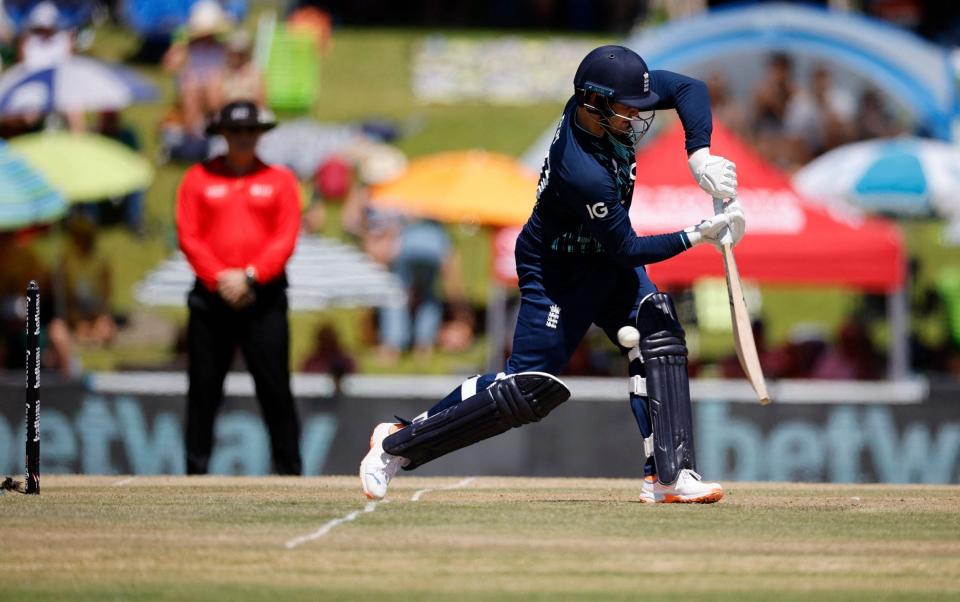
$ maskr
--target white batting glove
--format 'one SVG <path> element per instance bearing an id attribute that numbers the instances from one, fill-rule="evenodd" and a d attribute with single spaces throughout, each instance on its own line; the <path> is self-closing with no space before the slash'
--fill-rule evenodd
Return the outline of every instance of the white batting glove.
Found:
<path id="1" fill-rule="evenodd" d="M 692 246 L 705 242 L 708 242 L 719 248 L 721 244 L 721 237 L 727 229 L 730 224 L 731 216 L 724 214 L 718 214 L 705 219 L 698 224 L 684 229 Z"/>
<path id="2" fill-rule="evenodd" d="M 695 180 L 700 187 L 711 196 L 717 198 L 728 198 L 736 196 L 737 184 L 736 167 L 734 163 L 720 156 L 711 155 L 708 147 L 697 149 L 688 159 L 688 164 Z"/>
<path id="3" fill-rule="evenodd" d="M 745 233 L 745 215 L 741 205 L 736 198 L 732 198 L 729 202 L 725 203 L 723 207 L 723 214 L 730 216 L 730 223 L 729 227 L 733 245 L 736 245 L 743 237 Z"/>

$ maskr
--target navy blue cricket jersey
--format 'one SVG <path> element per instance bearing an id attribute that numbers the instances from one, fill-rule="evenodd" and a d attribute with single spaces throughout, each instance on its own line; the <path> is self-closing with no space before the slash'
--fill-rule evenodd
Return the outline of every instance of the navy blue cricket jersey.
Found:
<path id="1" fill-rule="evenodd" d="M 638 237 L 632 228 L 628 213 L 632 199 L 636 174 L 635 154 L 631 148 L 613 143 L 607 136 L 596 137 L 575 123 L 577 105 L 574 97 L 566 105 L 541 172 L 537 190 L 537 202 L 517 241 L 518 263 L 561 260 L 572 255 L 604 257 L 628 268 L 668 259 L 690 247 L 689 239 L 682 231 L 666 234 Z M 651 88 L 661 98 L 655 109 L 676 109 L 685 130 L 687 152 L 709 146 L 712 129 L 711 110 L 706 85 L 701 81 L 668 71 L 651 71 Z"/>

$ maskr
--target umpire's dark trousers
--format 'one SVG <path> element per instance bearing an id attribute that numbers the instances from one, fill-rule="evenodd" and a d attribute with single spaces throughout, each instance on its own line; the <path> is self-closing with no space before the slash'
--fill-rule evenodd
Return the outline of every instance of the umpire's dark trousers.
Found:
<path id="1" fill-rule="evenodd" d="M 188 297 L 189 316 L 187 337 L 189 382 L 186 432 L 186 466 L 188 474 L 207 474 L 212 447 L 215 417 L 223 399 L 223 384 L 237 347 L 242 351 L 248 369 L 254 380 L 257 397 L 270 435 L 274 470 L 278 474 L 299 475 L 302 471 L 299 443 L 299 422 L 290 386 L 289 361 L 289 327 L 287 317 L 286 279 L 282 277 L 257 288 L 254 304 L 235 311 L 216 292 L 211 292 L 198 281 Z"/>

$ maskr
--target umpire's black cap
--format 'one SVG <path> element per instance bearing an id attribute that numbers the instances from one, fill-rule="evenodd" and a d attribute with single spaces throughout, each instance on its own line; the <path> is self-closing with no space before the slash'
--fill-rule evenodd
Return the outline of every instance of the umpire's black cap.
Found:
<path id="1" fill-rule="evenodd" d="M 252 128 L 266 131 L 276 126 L 276 121 L 272 112 L 265 108 L 259 108 L 254 102 L 247 100 L 241 100 L 228 103 L 218 112 L 206 129 L 207 136 L 221 133 L 223 129 L 238 128 Z"/>
<path id="2" fill-rule="evenodd" d="M 579 66 L 574 78 L 575 92 L 580 99 L 584 93 L 595 92 L 606 97 L 612 102 L 617 102 L 641 110 L 652 109 L 659 100 L 658 95 L 651 91 L 649 70 L 644 60 L 635 52 L 625 47 L 616 45 L 607 45 L 595 49 L 588 53 Z"/>

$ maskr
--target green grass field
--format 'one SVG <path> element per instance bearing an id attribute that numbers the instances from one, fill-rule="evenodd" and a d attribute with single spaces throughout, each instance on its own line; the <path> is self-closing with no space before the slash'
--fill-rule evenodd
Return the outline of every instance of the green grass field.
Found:
<path id="1" fill-rule="evenodd" d="M 931 600 L 960 598 L 960 487 L 731 483 L 725 500 L 713 506 L 647 506 L 637 502 L 638 483 L 632 480 L 398 477 L 387 499 L 375 504 L 363 500 L 356 477 L 291 478 L 77 477 L 45 477 L 41 497 L 10 494 L 0 497 L 0 525 L 7 541 L 0 554 L 5 580 L 0 598 L 27 600 L 140 600 L 419 599 L 498 599 Z"/>

